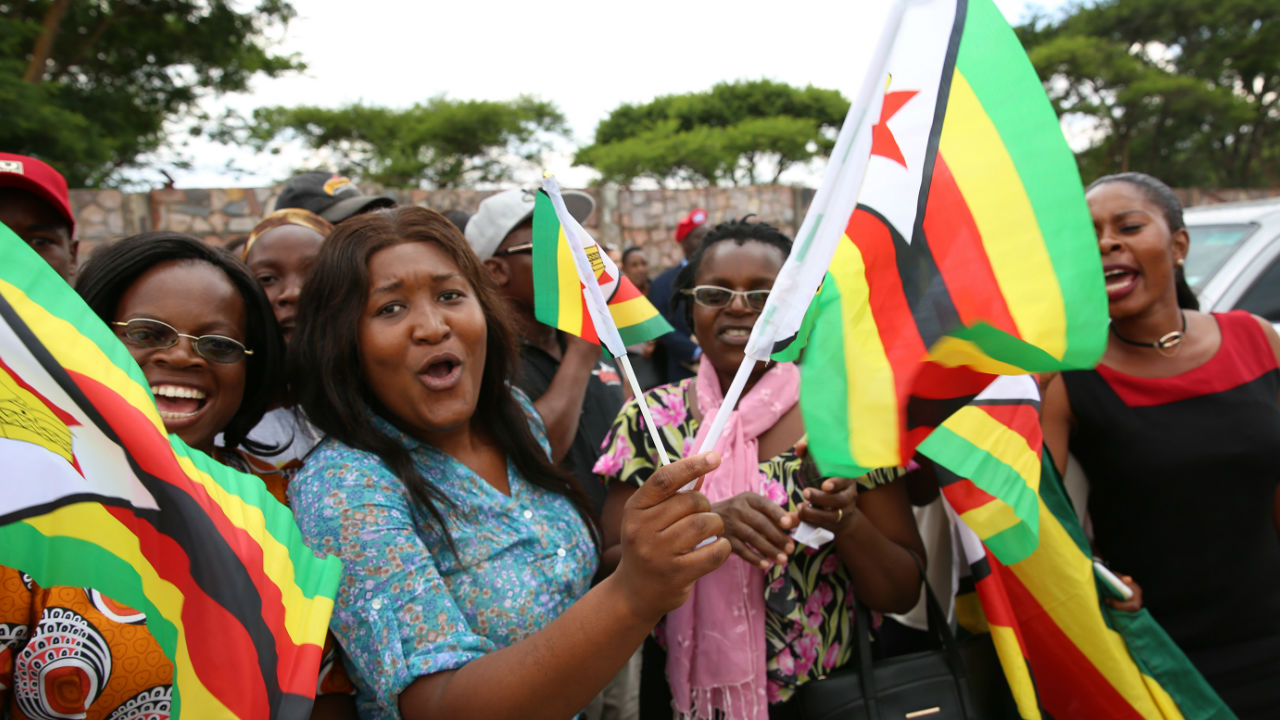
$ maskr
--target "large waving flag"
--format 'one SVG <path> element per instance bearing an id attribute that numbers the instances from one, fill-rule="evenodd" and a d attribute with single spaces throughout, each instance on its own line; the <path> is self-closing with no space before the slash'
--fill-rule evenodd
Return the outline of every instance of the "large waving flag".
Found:
<path id="1" fill-rule="evenodd" d="M 533 269 L 535 300 L 535 316 L 539 321 L 597 344 L 604 344 L 612 356 L 620 357 L 621 349 L 608 345 L 593 318 L 586 285 L 580 277 L 577 261 L 565 230 L 566 224 L 572 228 L 590 265 L 590 272 L 607 305 L 623 346 L 641 343 L 671 332 L 672 328 L 649 301 L 619 269 L 603 250 L 570 214 L 559 215 L 546 190 L 539 190 L 536 198 L 533 223 Z"/>
<path id="2" fill-rule="evenodd" d="M 336 557 L 317 558 L 303 543 L 291 513 L 271 496 L 259 478 L 233 471 L 166 434 L 140 368 L 110 330 L 50 268 L 11 231 L 0 224 L 0 462 L 5 468 L 0 504 L 0 564 L 25 571 L 41 586 L 87 586 L 145 613 L 149 629 L 175 667 L 173 717 L 182 707 L 202 718 L 306 718 L 314 696 L 323 643 L 340 572 Z M 93 673 L 95 668 L 63 667 L 64 671 Z"/>
<path id="3" fill-rule="evenodd" d="M 1112 609 L 1100 600 L 1108 592 L 1096 577 L 1090 549 L 1048 454 L 1035 498 L 1038 534 L 1031 551 L 1015 562 L 1004 562 L 993 541 L 1008 545 L 1008 517 L 996 512 L 975 511 L 968 481 L 940 468 L 944 495 L 957 518 L 959 532 L 985 619 L 1021 717 L 1031 720 L 1042 718 L 1106 718 L 1120 720 L 1233 720 L 1234 716 L 1177 646 L 1145 609 L 1133 612 Z M 1015 425 L 1022 423 L 1013 417 L 1023 410 L 1013 410 L 1005 417 Z M 998 445 L 998 431 L 990 440 Z"/>
<path id="4" fill-rule="evenodd" d="M 817 315 L 803 363 L 802 403 L 812 451 L 823 473 L 856 476 L 872 468 L 904 464 L 925 436 L 989 384 L 991 374 L 1014 374 L 1093 366 L 1105 346 L 1107 312 L 1100 261 L 1076 166 L 1039 80 L 1012 31 L 990 0 L 924 0 L 907 4 L 886 63 L 891 79 L 876 116 L 855 130 L 871 146 L 864 177 L 817 302 Z"/>

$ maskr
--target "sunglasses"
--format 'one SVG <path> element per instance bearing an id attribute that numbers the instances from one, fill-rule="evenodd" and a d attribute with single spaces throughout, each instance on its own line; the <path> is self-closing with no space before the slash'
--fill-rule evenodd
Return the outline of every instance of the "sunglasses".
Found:
<path id="1" fill-rule="evenodd" d="M 499 257 L 516 254 L 532 252 L 533 246 L 533 242 L 523 244 L 510 247 L 493 253 L 493 257 Z"/>
<path id="2" fill-rule="evenodd" d="M 715 285 L 700 285 L 688 290 L 681 291 L 686 295 L 691 296 L 695 302 L 707 308 L 718 309 L 727 307 L 736 296 L 742 296 L 748 308 L 757 312 L 762 311 L 771 292 L 767 289 L 744 291 L 737 291 Z"/>
<path id="3" fill-rule="evenodd" d="M 197 353 L 209 361 L 225 364 L 231 364 L 241 361 L 244 357 L 253 353 L 240 342 L 228 337 L 217 335 L 196 336 L 179 332 L 171 326 L 159 320 L 140 318 L 122 322 L 113 322 L 111 325 L 124 328 L 122 335 L 126 343 L 135 347 L 150 350 L 165 349 L 175 346 L 181 336 L 193 340 L 193 345 Z"/>

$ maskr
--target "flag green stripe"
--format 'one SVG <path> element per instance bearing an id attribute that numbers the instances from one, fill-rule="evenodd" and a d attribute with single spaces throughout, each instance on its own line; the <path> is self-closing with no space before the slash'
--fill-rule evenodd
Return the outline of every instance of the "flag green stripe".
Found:
<path id="1" fill-rule="evenodd" d="M 559 241 L 561 227 L 552 202 L 544 192 L 538 191 L 535 203 L 532 238 L 534 245 L 532 258 L 535 301 L 535 316 L 538 321 L 558 328 L 560 308 L 557 253 L 563 245 Z"/>
<path id="2" fill-rule="evenodd" d="M 232 470 L 199 451 L 192 450 L 175 435 L 169 435 L 170 443 L 176 452 L 190 459 L 197 468 L 208 474 L 213 481 L 228 493 L 243 499 L 250 513 L 254 507 L 260 509 L 264 517 L 264 528 L 287 552 L 294 576 L 292 581 L 306 598 L 332 597 L 333 578 L 340 575 L 340 560 L 335 556 L 329 555 L 318 559 L 303 541 L 291 510 L 273 497 L 258 477 Z M 266 572 L 273 582 L 284 582 L 275 572 Z M 254 539 L 255 543 L 262 544 L 264 540 Z"/>
<path id="3" fill-rule="evenodd" d="M 665 319 L 659 314 L 637 324 L 617 328 L 625 346 L 633 345 L 646 342 L 659 336 L 671 331 Z"/>
<path id="4" fill-rule="evenodd" d="M 860 465 L 852 456 L 850 443 L 851 427 L 847 412 L 850 389 L 844 349 L 844 322 L 826 321 L 815 323 L 800 361 L 801 374 L 800 401 L 803 409 L 810 454 L 817 461 L 819 473 L 828 477 L 860 477 L 872 469 Z M 821 305 L 817 312 L 837 318 L 841 317 L 840 291 L 837 283 L 828 275 L 822 292 L 813 302 Z"/>
<path id="5" fill-rule="evenodd" d="M 1046 127 L 1053 127 L 1061 137 L 1058 120 L 1018 39 L 991 0 L 969 0 L 965 28 L 955 65 L 968 82 L 997 129 L 1016 168 L 1033 209 L 1067 304 L 1067 350 L 1063 364 L 1092 364 L 1101 353 L 1106 337 L 1088 320 L 1106 315 L 1106 304 L 1099 256 L 1079 253 L 1079 238 L 1094 236 L 1090 218 L 1082 211 L 1085 206 L 1076 162 L 1064 139 L 1046 147 Z"/>
<path id="6" fill-rule="evenodd" d="M 971 342 L 992 358 L 999 358 L 1001 362 L 1014 365 L 1028 372 L 1039 372 L 1060 369 L 1064 363 L 1038 347 L 996 328 L 985 322 L 978 322 L 971 326 L 952 329 L 948 334 L 957 338 Z"/>
<path id="7" fill-rule="evenodd" d="M 1010 507 L 1022 522 L 985 540 L 992 551 L 1003 564 L 1010 565 L 1025 559 L 1038 545 L 1039 521 L 1039 500 L 1034 489 L 1028 486 L 1026 479 L 1003 461 L 943 425 L 935 429 L 919 446 L 919 451 L 960 477 L 968 479 L 975 486 Z"/>
<path id="8" fill-rule="evenodd" d="M 98 545 L 67 537 L 48 537 L 26 523 L 18 522 L 0 526 L 0 546 L 4 547 L 5 565 L 28 573 L 42 586 L 92 587 L 110 598 L 130 598 L 129 604 L 146 615 L 147 629 L 162 648 L 170 649 L 178 647 L 178 631 L 145 596 L 140 576 L 130 564 Z M 173 717 L 180 717 L 179 683 L 173 683 Z"/>

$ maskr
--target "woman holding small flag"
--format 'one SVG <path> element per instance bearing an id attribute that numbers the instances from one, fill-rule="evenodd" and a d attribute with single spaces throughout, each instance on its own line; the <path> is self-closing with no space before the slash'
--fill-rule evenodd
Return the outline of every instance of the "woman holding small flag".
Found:
<path id="1" fill-rule="evenodd" d="M 591 588 L 599 556 L 588 508 L 572 477 L 551 461 L 545 425 L 527 397 L 509 383 L 519 349 L 490 276 L 454 225 L 433 210 L 409 207 L 374 212 L 343 222 L 323 245 L 300 299 L 292 365 L 309 371 L 297 375 L 299 404 L 326 435 L 291 485 L 290 498 L 303 533 L 312 547 L 341 556 L 345 569 L 331 624 L 347 655 L 363 718 L 570 718 L 612 679 L 664 613 L 681 604 L 694 580 L 722 563 L 731 551 L 725 539 L 698 546 L 724 529 L 702 494 L 677 490 L 718 465 L 715 454 L 698 455 L 663 469 L 623 512 L 623 555 L 617 571 Z"/>
<path id="2" fill-rule="evenodd" d="M 1242 311 L 1202 314 L 1181 270 L 1190 244 L 1179 201 L 1163 182 L 1142 173 L 1124 173 L 1095 180 L 1086 193 L 1102 256 L 1111 321 L 1105 354 L 1095 370 L 1065 372 L 1047 383 L 1042 419 L 1046 444 L 1062 472 L 1070 451 L 1089 480 L 1088 508 L 1097 552 L 1139 592 L 1126 608 L 1145 605 L 1239 718 L 1274 718 L 1280 703 L 1280 506 L 1276 448 L 1280 446 L 1280 338 L 1268 322 Z"/>
<path id="3" fill-rule="evenodd" d="M 665 674 L 671 690 L 670 704 L 652 699 L 652 676 L 643 679 L 642 714 L 669 715 L 672 706 L 681 717 L 788 718 L 787 701 L 801 685 L 847 664 L 855 655 L 853 595 L 875 610 L 901 611 L 915 604 L 921 579 L 911 555 L 924 556 L 903 484 L 891 482 L 899 473 L 881 471 L 858 479 L 828 478 L 810 482 L 796 446 L 805 433 L 798 405 L 799 371 L 791 362 L 758 366 L 727 426 L 721 446 L 725 463 L 707 478 L 704 488 L 714 510 L 724 518 L 725 532 L 736 557 L 697 583 L 688 603 L 668 614 L 658 635 L 666 645 Z M 708 234 L 674 283 L 703 353 L 697 377 L 653 389 L 645 395 L 668 452 L 681 457 L 697 446 L 742 360 L 747 340 L 790 248 L 790 240 L 769 224 L 744 220 L 722 223 Z M 607 563 L 620 536 L 619 510 L 648 485 L 660 463 L 656 447 L 641 423 L 638 403 L 633 398 L 616 419 L 595 469 L 610 485 L 604 520 Z M 788 534 L 802 521 L 831 531 L 836 539 L 816 549 L 799 546 Z"/>

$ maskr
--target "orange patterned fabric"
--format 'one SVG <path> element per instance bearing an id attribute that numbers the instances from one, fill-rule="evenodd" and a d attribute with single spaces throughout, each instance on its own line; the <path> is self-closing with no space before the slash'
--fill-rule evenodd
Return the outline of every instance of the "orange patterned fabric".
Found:
<path id="1" fill-rule="evenodd" d="M 7 708 L 12 720 L 59 720 L 70 717 L 91 720 L 168 720 L 174 668 L 148 630 L 144 614 L 110 599 L 92 589 L 76 587 L 39 587 L 24 572 L 0 566 L 0 717 Z M 321 671 L 317 681 L 318 694 L 354 694 L 354 687 L 345 673 L 331 632 L 326 638 Z M 285 485 L 282 475 L 268 463 L 242 455 L 252 472 L 261 476 L 271 492 L 283 502 Z"/>

